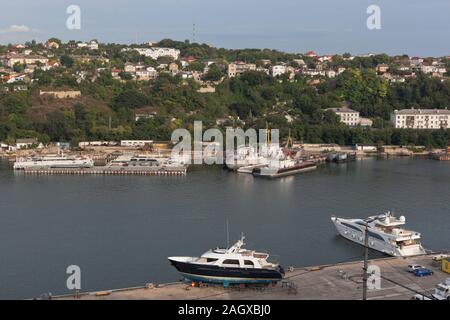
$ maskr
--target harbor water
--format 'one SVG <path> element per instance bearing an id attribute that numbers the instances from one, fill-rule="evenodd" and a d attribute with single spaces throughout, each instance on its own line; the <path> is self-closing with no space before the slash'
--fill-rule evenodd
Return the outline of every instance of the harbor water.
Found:
<path id="1" fill-rule="evenodd" d="M 331 215 L 350 217 L 365 217 L 391 210 L 397 215 L 406 215 L 407 228 L 422 232 L 424 248 L 436 250 L 450 248 L 450 167 L 449 163 L 423 159 L 402 158 L 393 160 L 366 159 L 352 163 L 326 165 L 313 172 L 273 180 L 259 179 L 249 175 L 231 173 L 219 167 L 190 168 L 187 176 L 37 176 L 14 172 L 4 160 L 0 164 L 0 299 L 38 297 L 44 293 L 61 294 L 70 293 L 66 287 L 66 267 L 77 264 L 81 269 L 81 291 L 91 291 L 177 281 L 181 278 L 166 260 L 168 256 L 199 255 L 211 247 L 227 245 L 227 219 L 230 231 L 230 241 L 237 240 L 242 232 L 247 236 L 247 248 L 269 251 L 271 258 L 286 266 L 307 266 L 361 259 L 363 248 L 338 237 L 330 220 Z"/>

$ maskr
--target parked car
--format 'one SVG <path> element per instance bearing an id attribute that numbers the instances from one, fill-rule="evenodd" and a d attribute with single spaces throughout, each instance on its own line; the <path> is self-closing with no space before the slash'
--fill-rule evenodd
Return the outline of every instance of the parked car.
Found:
<path id="1" fill-rule="evenodd" d="M 422 268 L 414 270 L 414 275 L 420 277 L 426 276 L 430 276 L 434 274 L 435 273 L 431 270 L 426 268 Z"/>
<path id="2" fill-rule="evenodd" d="M 412 265 L 408 265 L 407 270 L 407 271 L 412 273 L 417 269 L 419 269 L 426 268 L 420 265 L 414 264 L 410 264 Z"/>

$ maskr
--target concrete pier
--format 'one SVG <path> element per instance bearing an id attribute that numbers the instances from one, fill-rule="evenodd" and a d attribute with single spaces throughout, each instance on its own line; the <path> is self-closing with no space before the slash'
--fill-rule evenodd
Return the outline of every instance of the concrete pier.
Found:
<path id="1" fill-rule="evenodd" d="M 32 175 L 130 175 L 153 176 L 185 176 L 187 173 L 187 167 L 154 168 L 150 167 L 94 167 L 92 168 L 66 168 L 62 169 L 44 168 L 40 168 L 26 169 L 19 172 Z"/>
<path id="2" fill-rule="evenodd" d="M 100 300 L 169 300 L 173 299 L 190 300 L 214 299 L 257 300 L 273 299 L 278 300 L 355 300 L 362 299 L 362 271 L 363 263 L 360 261 L 340 264 L 311 267 L 294 268 L 287 271 L 285 279 L 274 286 L 245 288 L 239 287 L 224 288 L 220 286 L 193 286 L 189 283 L 181 282 L 170 284 L 155 285 L 151 284 L 145 286 L 125 289 L 100 291 L 80 294 L 77 298 L 73 295 L 55 297 L 52 299 L 77 299 Z M 381 285 L 380 289 L 368 290 L 368 300 L 408 300 L 417 293 L 406 288 L 427 294 L 433 293 L 435 286 L 449 278 L 450 274 L 441 271 L 440 266 L 433 263 L 431 255 L 407 258 L 391 258 L 371 260 L 369 264 L 379 266 L 381 273 Z M 419 264 L 434 271 L 434 275 L 426 277 L 418 277 L 406 271 L 408 264 Z"/>

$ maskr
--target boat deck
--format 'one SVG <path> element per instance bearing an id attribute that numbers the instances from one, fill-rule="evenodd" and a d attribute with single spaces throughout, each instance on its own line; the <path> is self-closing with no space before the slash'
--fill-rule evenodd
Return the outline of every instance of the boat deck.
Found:
<path id="1" fill-rule="evenodd" d="M 332 265 L 328 265 L 312 267 L 296 268 L 287 272 L 284 280 L 275 286 L 242 288 L 238 287 L 224 288 L 220 286 L 193 287 L 188 283 L 182 282 L 160 285 L 149 285 L 142 287 L 95 292 L 86 294 L 82 294 L 76 299 L 100 300 L 130 299 L 135 300 L 168 300 L 175 299 L 186 300 L 213 299 L 262 300 L 268 299 L 299 300 L 323 300 L 327 299 L 342 300 L 353 300 L 362 298 L 362 261 Z M 405 287 L 421 292 L 431 294 L 438 283 L 444 282 L 450 275 L 441 271 L 440 266 L 433 264 L 431 256 L 424 256 L 404 258 L 391 258 L 371 260 L 370 264 L 378 266 L 381 270 L 381 289 L 368 291 L 368 300 L 407 300 L 416 294 Z M 406 267 L 410 264 L 419 264 L 434 270 L 434 275 L 426 277 L 417 277 L 407 272 Z M 67 296 L 54 297 L 53 299 L 75 299 L 73 295 Z"/>

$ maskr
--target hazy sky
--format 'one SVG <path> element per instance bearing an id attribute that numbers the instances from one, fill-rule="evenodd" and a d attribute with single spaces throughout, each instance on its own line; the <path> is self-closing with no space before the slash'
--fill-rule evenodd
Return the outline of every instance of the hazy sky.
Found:
<path id="1" fill-rule="evenodd" d="M 168 38 L 179 40 L 192 39 L 193 23 L 196 23 L 196 40 L 220 47 L 233 48 L 271 48 L 294 52 L 316 51 L 321 54 L 350 52 L 355 54 L 385 52 L 390 54 L 429 55 L 450 55 L 450 0 L 275 0 L 127 0 L 2 0 L 0 8 L 0 43 L 18 43 L 34 39 L 42 42 L 53 36 L 65 40 L 88 40 L 96 38 L 103 42 L 123 43 L 153 41 Z M 81 8 L 81 30 L 70 30 L 66 28 L 67 13 L 66 8 L 73 3 Z M 377 4 L 381 9 L 381 30 L 369 30 L 366 25 L 368 5 Z"/>

